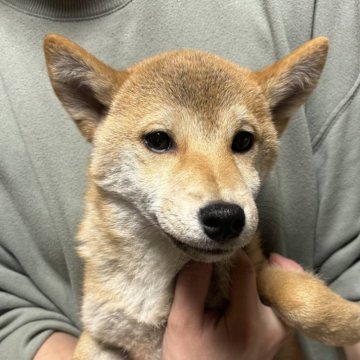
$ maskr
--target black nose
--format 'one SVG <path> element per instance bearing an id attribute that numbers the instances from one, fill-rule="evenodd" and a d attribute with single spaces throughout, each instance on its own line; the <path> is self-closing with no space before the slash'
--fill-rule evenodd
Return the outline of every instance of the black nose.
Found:
<path id="1" fill-rule="evenodd" d="M 245 224 L 245 215 L 243 209 L 239 206 L 235 204 L 223 202 L 216 202 L 218 203 L 213 203 L 201 209 L 199 213 L 200 220 L 205 233 L 213 240 L 217 242 L 222 243 L 239 235 L 241 232 Z"/>

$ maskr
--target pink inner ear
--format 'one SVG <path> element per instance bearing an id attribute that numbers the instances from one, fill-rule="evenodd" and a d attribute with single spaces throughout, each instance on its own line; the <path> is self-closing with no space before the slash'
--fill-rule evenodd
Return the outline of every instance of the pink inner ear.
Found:
<path id="1" fill-rule="evenodd" d="M 77 106 L 79 111 L 89 111 L 94 112 L 94 116 L 100 119 L 106 116 L 108 110 L 108 106 L 102 103 L 96 96 L 94 91 L 92 87 L 85 83 L 80 83 L 73 81 L 69 81 L 67 87 L 68 85 L 67 91 L 69 91 L 69 96 L 72 96 L 74 105 Z"/>

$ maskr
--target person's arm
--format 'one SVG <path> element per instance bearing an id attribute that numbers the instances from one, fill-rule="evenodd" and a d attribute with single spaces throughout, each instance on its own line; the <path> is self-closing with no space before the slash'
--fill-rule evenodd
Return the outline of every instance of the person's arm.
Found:
<path id="1" fill-rule="evenodd" d="M 26 273 L 10 252 L 0 245 L 0 309 L 1 313 L 0 318 L 0 352 L 2 360 L 11 360 L 15 359 L 24 360 L 28 360 L 33 359 L 40 346 L 49 339 L 49 335 L 55 331 L 60 331 L 75 334 L 78 332 L 67 316 L 41 291 Z M 42 277 L 48 277 L 48 274 L 42 273 Z M 37 265 L 34 257 L 34 269 Z"/>
<path id="2" fill-rule="evenodd" d="M 66 333 L 56 332 L 49 336 L 49 337 L 38 350 L 33 360 L 71 360 L 77 343 L 77 338 L 73 336 Z"/>

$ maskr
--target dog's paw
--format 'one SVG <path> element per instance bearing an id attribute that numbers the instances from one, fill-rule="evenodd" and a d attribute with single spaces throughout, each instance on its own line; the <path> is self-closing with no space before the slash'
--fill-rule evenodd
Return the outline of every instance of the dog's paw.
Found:
<path id="1" fill-rule="evenodd" d="M 289 271 L 281 268 L 268 266 L 259 275 L 259 290 L 260 294 L 273 308 L 284 322 L 289 326 L 297 329 L 301 331 L 311 338 L 332 346 L 339 346 L 350 345 L 360 341 L 360 305 L 346 300 L 331 290 L 320 280 L 310 273 L 299 271 Z"/>
<path id="2" fill-rule="evenodd" d="M 339 346 L 352 345 L 360 341 L 360 307 L 358 304 L 345 300 L 327 288 L 328 292 L 327 296 L 322 301 L 318 303 L 314 310 L 316 309 L 316 313 L 314 315 L 314 319 L 303 323 L 298 323 L 298 328 L 302 330 L 306 335 L 325 344 L 332 346 Z"/>

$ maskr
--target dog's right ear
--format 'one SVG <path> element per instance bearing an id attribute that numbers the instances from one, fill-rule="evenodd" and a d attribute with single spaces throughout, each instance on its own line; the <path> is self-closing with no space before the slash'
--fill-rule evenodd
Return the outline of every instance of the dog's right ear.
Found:
<path id="1" fill-rule="evenodd" d="M 116 92 L 128 76 L 128 72 L 124 71 L 117 71 L 106 65 L 80 47 L 63 36 L 50 34 L 44 39 L 44 49 L 47 66 L 50 79 L 55 92 L 65 108 L 74 120 L 81 132 L 88 141 L 91 142 L 96 128 L 99 123 L 106 115 Z"/>

